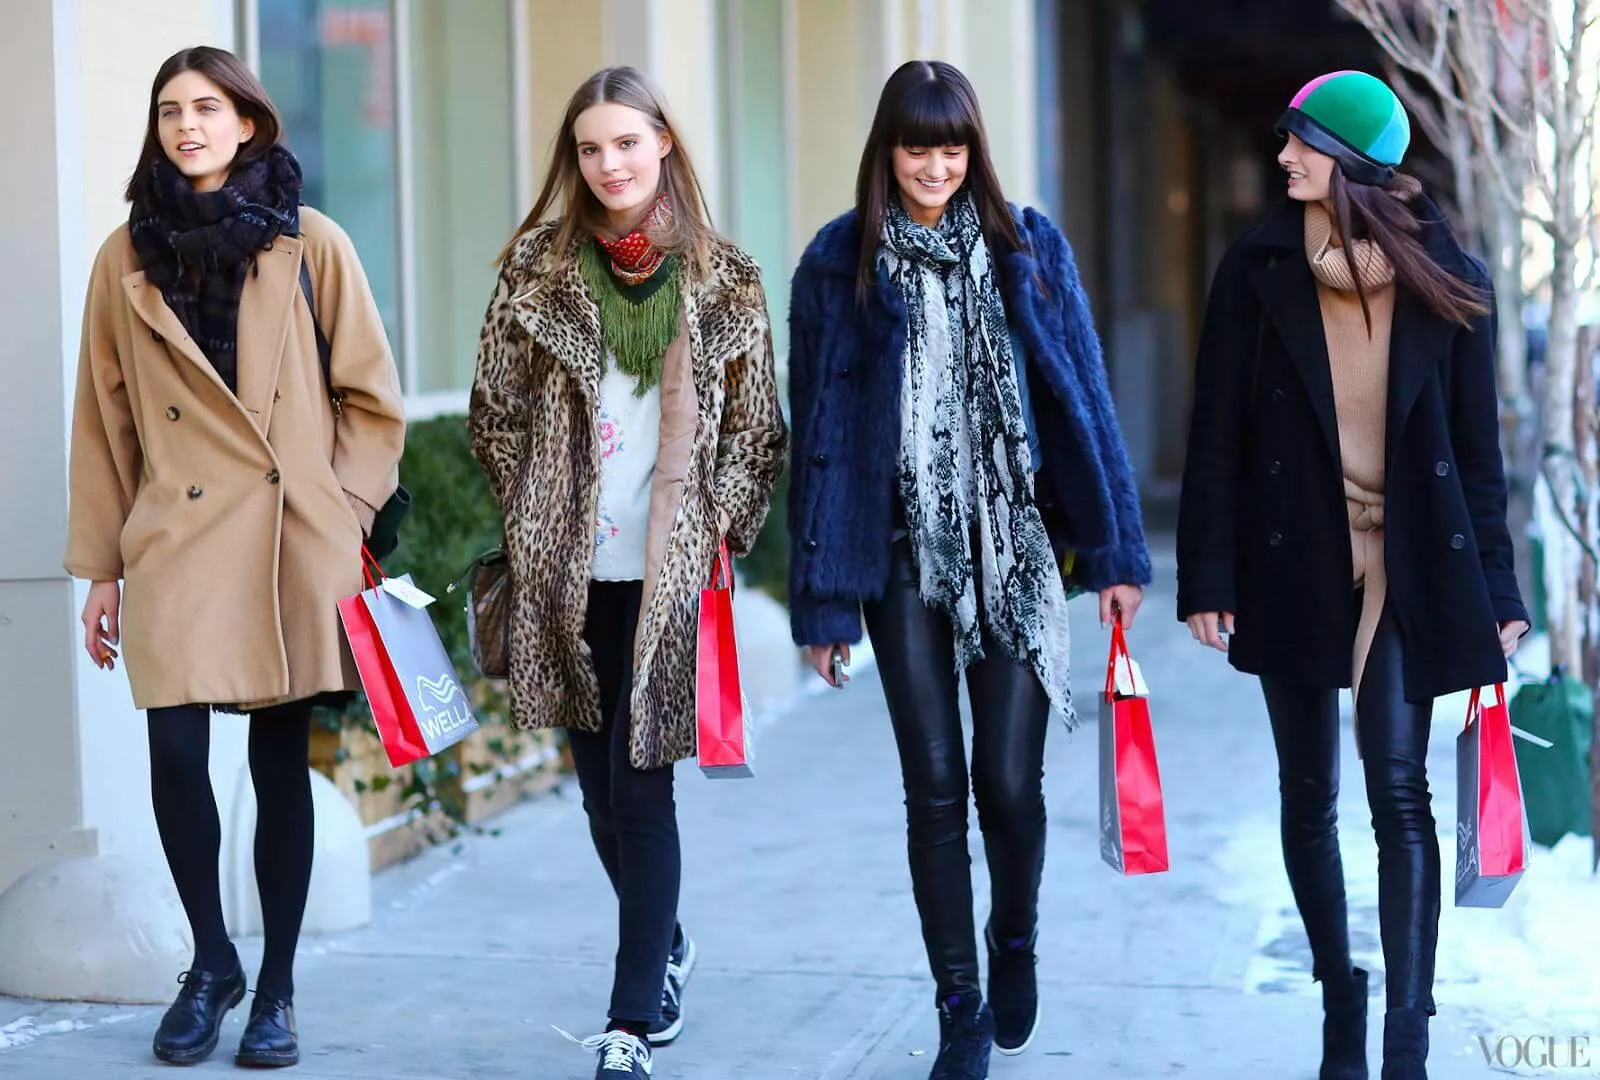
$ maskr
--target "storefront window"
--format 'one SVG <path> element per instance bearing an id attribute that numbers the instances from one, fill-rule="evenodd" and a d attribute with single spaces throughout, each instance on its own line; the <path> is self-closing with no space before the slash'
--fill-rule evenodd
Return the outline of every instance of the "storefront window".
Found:
<path id="1" fill-rule="evenodd" d="M 401 339 L 401 284 L 393 16 L 387 0 L 258 0 L 260 75 L 282 114 L 288 141 L 305 173 L 304 202 L 328 214 L 351 236 L 368 277 L 390 340 L 397 350 Z"/>
<path id="2" fill-rule="evenodd" d="M 414 393 L 464 389 L 471 384 L 483 314 L 498 274 L 492 262 L 520 220 L 516 188 L 513 40 L 509 5 L 501 0 L 411 0 L 409 7 L 412 172 L 414 180 L 416 351 Z"/>
<path id="3" fill-rule="evenodd" d="M 261 78 L 283 113 L 288 138 L 305 171 L 305 202 L 329 214 L 350 234 L 362 261 L 410 395 L 460 391 L 470 386 L 481 319 L 495 279 L 494 257 L 518 222 L 512 4 L 502 0 L 255 0 Z"/>

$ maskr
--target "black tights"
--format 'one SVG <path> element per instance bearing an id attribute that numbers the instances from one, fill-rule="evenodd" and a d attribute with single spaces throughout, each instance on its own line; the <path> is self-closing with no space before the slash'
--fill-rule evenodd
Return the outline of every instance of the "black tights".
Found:
<path id="1" fill-rule="evenodd" d="M 314 842 L 313 809 L 308 757 L 311 710 L 303 701 L 254 712 L 249 719 L 249 761 L 258 807 L 254 854 L 264 925 L 264 953 L 257 985 L 258 996 L 292 1001 L 294 959 L 310 882 Z M 151 709 L 148 715 L 153 806 L 161 840 L 195 942 L 194 968 L 225 975 L 233 971 L 238 959 L 226 929 L 220 897 L 219 869 L 221 825 L 209 773 L 210 713 L 204 705 Z"/>
<path id="2" fill-rule="evenodd" d="M 910 869 L 927 952 L 939 999 L 980 990 L 968 841 L 969 773 L 960 713 L 952 627 L 947 616 L 923 603 L 906 541 L 895 542 L 890 581 L 883 599 L 866 606 L 866 619 L 900 755 L 906 799 Z M 1049 699 L 1033 672 L 1007 657 L 995 642 L 986 639 L 985 656 L 966 671 L 973 726 L 971 780 L 991 878 L 991 930 L 996 940 L 1016 942 L 1033 935 L 1045 852 L 1046 816 L 1042 787 L 1044 747 L 1049 715 Z"/>
<path id="3" fill-rule="evenodd" d="M 1441 859 L 1425 768 L 1432 704 L 1405 701 L 1401 639 L 1391 613 L 1385 608 L 1367 661 L 1360 690 L 1358 736 L 1379 856 L 1379 917 L 1389 1007 L 1434 1010 L 1432 991 L 1440 909 Z M 1280 677 L 1261 678 L 1279 757 L 1283 848 L 1288 875 L 1311 946 L 1314 978 L 1337 981 L 1349 974 L 1351 963 L 1345 888 L 1337 836 L 1340 740 L 1337 690 L 1304 684 Z"/>

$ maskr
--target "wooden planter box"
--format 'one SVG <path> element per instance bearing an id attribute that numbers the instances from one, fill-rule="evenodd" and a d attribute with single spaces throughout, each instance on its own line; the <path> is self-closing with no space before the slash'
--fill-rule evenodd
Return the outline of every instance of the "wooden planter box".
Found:
<path id="1" fill-rule="evenodd" d="M 451 822 L 441 809 L 419 817 L 405 792 L 413 779 L 413 766 L 391 768 L 380 740 L 369 727 L 347 726 L 335 732 L 316 726 L 311 737 L 311 766 L 330 778 L 354 804 L 367 831 L 373 871 L 406 860 L 449 834 Z M 463 805 L 466 824 L 476 825 L 555 786 L 568 767 L 563 740 L 555 731 L 523 732 L 511 730 L 498 712 L 486 709 L 479 712 L 480 730 L 436 758 L 442 764 L 453 761 L 460 768 L 456 778 L 441 795 Z"/>

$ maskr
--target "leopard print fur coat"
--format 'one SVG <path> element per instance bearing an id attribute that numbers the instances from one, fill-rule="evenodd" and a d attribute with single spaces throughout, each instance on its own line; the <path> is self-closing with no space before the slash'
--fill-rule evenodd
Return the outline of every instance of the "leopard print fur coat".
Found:
<path id="1" fill-rule="evenodd" d="M 598 682 L 583 638 L 601 473 L 597 414 L 603 352 L 598 311 L 583 283 L 576 261 L 554 267 L 552 223 L 533 228 L 517 241 L 502 269 L 483 326 L 468 420 L 472 449 L 487 476 L 503 515 L 512 593 L 508 680 L 512 723 L 522 729 L 562 727 L 593 731 L 601 725 Z M 731 243 L 717 239 L 702 270 L 686 259 L 680 336 L 674 347 L 683 356 L 684 439 L 669 441 L 665 429 L 650 508 L 654 570 L 647 569 L 638 631 L 631 703 L 630 761 L 637 769 L 659 768 L 695 754 L 695 680 L 699 600 L 724 535 L 732 555 L 746 553 L 762 527 L 787 450 L 788 435 L 779 400 L 765 296 L 756 262 Z M 664 462 L 675 443 L 673 477 L 663 483 Z M 663 426 L 667 421 L 668 378 L 663 376 Z"/>

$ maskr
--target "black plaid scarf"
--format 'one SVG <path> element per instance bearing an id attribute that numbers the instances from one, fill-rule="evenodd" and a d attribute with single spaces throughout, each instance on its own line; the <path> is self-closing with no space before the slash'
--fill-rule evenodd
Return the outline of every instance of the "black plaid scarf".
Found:
<path id="1" fill-rule="evenodd" d="M 237 392 L 237 316 L 246 276 L 255 266 L 256 256 L 279 236 L 299 234 L 300 164 L 286 148 L 276 145 L 262 158 L 234 170 L 219 190 L 198 193 L 187 178 L 164 156 L 155 162 L 147 201 L 136 199 L 130 213 L 130 236 L 143 270 L 232 392 Z"/>

